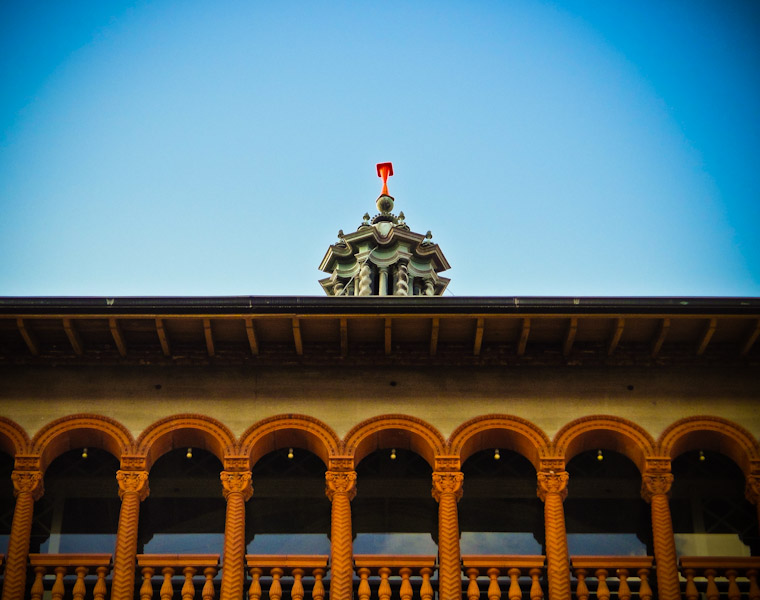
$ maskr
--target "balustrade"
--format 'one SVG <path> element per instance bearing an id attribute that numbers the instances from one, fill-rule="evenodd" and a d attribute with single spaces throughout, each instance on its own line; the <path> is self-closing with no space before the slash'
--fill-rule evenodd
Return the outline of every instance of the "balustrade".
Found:
<path id="1" fill-rule="evenodd" d="M 216 585 L 214 581 L 219 569 L 219 554 L 206 555 L 190 554 L 142 554 L 137 556 L 137 562 L 143 581 L 139 591 L 140 600 L 150 600 L 154 598 L 154 578 L 161 578 L 158 597 L 162 600 L 171 600 L 175 595 L 175 588 L 180 589 L 182 600 L 192 600 L 196 598 L 197 589 L 201 588 L 201 599 L 206 600 L 213 600 L 216 595 Z"/>
<path id="2" fill-rule="evenodd" d="M 61 600 L 65 598 L 72 598 L 76 600 L 83 600 L 86 595 L 91 596 L 96 600 L 104 600 L 107 593 L 106 578 L 109 574 L 111 563 L 111 554 L 29 554 L 29 563 L 35 574 L 30 596 L 32 600 L 41 600 L 46 591 L 50 592 L 51 600 Z M 54 579 L 45 577 L 50 574 L 54 574 Z"/>
<path id="3" fill-rule="evenodd" d="M 760 557 L 680 557 L 680 569 L 686 581 L 684 599 L 689 600 L 698 600 L 703 593 L 707 600 L 717 600 L 722 597 L 731 600 L 740 600 L 745 597 L 751 600 L 760 600 L 760 587 L 758 583 L 758 577 L 760 573 Z"/>
<path id="4" fill-rule="evenodd" d="M 482 593 L 478 578 L 484 576 L 489 578 L 486 594 L 489 600 L 500 600 L 502 596 L 502 587 L 507 585 L 505 580 L 501 585 L 499 578 L 508 577 L 507 597 L 511 600 L 521 600 L 523 596 L 523 586 L 528 592 L 531 600 L 541 600 L 544 596 L 544 591 L 541 584 L 540 579 L 544 571 L 545 556 L 507 555 L 464 555 L 462 559 L 464 573 L 469 580 L 467 591 L 467 600 L 480 600 Z M 521 584 L 521 578 L 526 579 L 525 583 Z"/>
<path id="5" fill-rule="evenodd" d="M 356 572 L 360 579 L 357 592 L 358 600 L 369 600 L 374 597 L 378 600 L 389 600 L 397 589 L 396 595 L 402 600 L 412 600 L 415 596 L 421 600 L 432 600 L 434 593 L 431 578 L 435 570 L 436 556 L 371 555 L 354 555 L 354 561 Z M 374 596 L 372 590 L 373 586 L 375 590 Z"/>
<path id="6" fill-rule="evenodd" d="M 267 597 L 271 600 L 280 600 L 289 589 L 289 595 L 292 600 L 301 600 L 308 595 L 313 600 L 324 600 L 326 592 L 323 578 L 327 569 L 328 555 L 246 555 L 246 563 L 251 580 L 248 592 L 248 600 L 260 600 L 262 596 Z M 304 586 L 304 578 L 314 579 L 310 583 L 310 595 Z M 287 580 L 283 581 L 284 576 Z"/>
<path id="7" fill-rule="evenodd" d="M 646 556 L 576 556 L 571 558 L 572 570 L 576 580 L 576 588 L 575 595 L 578 600 L 587 600 L 592 595 L 598 600 L 609 600 L 613 597 L 619 600 L 629 600 L 634 597 L 643 600 L 651 600 L 653 594 L 649 580 L 652 568 L 653 558 Z M 595 584 L 589 580 L 595 580 Z"/>

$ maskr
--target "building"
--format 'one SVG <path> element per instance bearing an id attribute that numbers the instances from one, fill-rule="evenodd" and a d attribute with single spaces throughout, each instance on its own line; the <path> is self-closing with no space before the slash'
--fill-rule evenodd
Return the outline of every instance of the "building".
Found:
<path id="1" fill-rule="evenodd" d="M 249 598 L 414 599 L 547 598 L 695 598 L 699 595 L 758 598 L 760 477 L 760 299 L 444 297 L 446 258 L 429 237 L 411 232 L 384 188 L 376 215 L 331 246 L 323 261 L 325 297 L 90 298 L 1 298 L 0 308 L 0 540 L 5 540 L 2 600 L 37 598 Z"/>

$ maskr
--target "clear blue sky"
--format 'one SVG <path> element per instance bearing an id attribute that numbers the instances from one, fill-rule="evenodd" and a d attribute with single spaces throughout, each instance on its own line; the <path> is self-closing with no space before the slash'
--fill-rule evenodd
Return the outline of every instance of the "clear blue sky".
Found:
<path id="1" fill-rule="evenodd" d="M 413 231 L 431 231 L 452 265 L 450 292 L 456 295 L 678 295 L 760 296 L 760 2 L 749 0 L 631 0 L 370 2 L 281 2 L 162 0 L 139 2 L 1 0 L 0 5 L 0 295 L 322 295 L 317 267 L 338 229 L 355 230 L 381 190 L 374 164 L 392 160 L 396 174 L 388 185 Z"/>

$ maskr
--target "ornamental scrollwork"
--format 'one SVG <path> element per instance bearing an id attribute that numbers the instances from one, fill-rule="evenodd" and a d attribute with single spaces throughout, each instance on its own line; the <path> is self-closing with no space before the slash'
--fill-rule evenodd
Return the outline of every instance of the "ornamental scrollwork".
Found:
<path id="1" fill-rule="evenodd" d="M 141 502 L 149 495 L 148 475 L 148 471 L 139 471 L 119 470 L 116 475 L 118 486 L 119 484 L 119 496 L 122 500 L 126 493 L 137 493 Z"/>
<path id="2" fill-rule="evenodd" d="M 18 497 L 20 493 L 30 493 L 35 501 L 42 497 L 44 492 L 43 477 L 41 471 L 26 471 L 14 470 L 11 475 L 14 488 L 14 496 Z"/>
<path id="3" fill-rule="evenodd" d="M 461 472 L 441 472 L 437 471 L 432 474 L 432 484 L 433 482 L 432 495 L 436 501 L 440 503 L 441 497 L 445 494 L 453 494 L 457 501 L 462 497 L 464 474 Z"/>
<path id="4" fill-rule="evenodd" d="M 253 488 L 251 483 L 252 475 L 250 471 L 221 471 L 220 478 L 222 483 L 225 500 L 227 500 L 230 494 L 235 493 L 241 493 L 245 502 L 253 496 Z"/>
<path id="5" fill-rule="evenodd" d="M 745 495 L 748 501 L 754 504 L 760 504 L 760 475 L 749 475 L 746 479 Z"/>
<path id="6" fill-rule="evenodd" d="M 651 502 L 653 496 L 658 495 L 666 495 L 670 490 L 673 480 L 673 476 L 671 473 L 655 472 L 645 472 L 642 476 L 642 484 L 641 495 L 646 502 Z"/>
<path id="7" fill-rule="evenodd" d="M 331 502 L 336 494 L 344 494 L 348 495 L 350 501 L 356 496 L 356 482 L 357 476 L 355 471 L 328 471 L 325 473 L 326 481 L 326 494 Z"/>
<path id="8" fill-rule="evenodd" d="M 569 479 L 569 474 L 565 471 L 551 471 L 539 471 L 537 474 L 537 494 L 540 499 L 545 502 L 548 494 L 559 494 L 563 501 L 567 495 L 567 486 Z"/>

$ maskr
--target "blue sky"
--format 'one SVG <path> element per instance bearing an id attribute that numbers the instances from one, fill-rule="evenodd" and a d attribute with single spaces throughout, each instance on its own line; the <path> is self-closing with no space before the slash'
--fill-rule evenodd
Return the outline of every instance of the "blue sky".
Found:
<path id="1" fill-rule="evenodd" d="M 413 231 L 431 231 L 451 264 L 449 293 L 456 295 L 571 295 L 760 296 L 760 3 L 751 0 L 375 2 L 112 1 L 35 2 L 1 0 L 0 19 L 0 295 L 322 295 L 317 267 L 338 229 L 355 230 L 381 190 L 374 164 L 392 160 L 395 172 L 388 185 Z"/>

